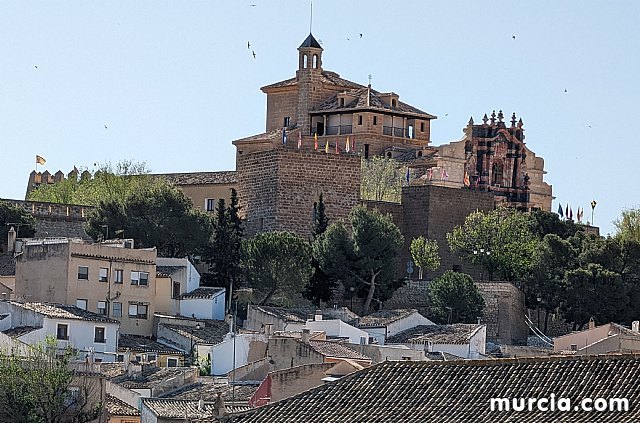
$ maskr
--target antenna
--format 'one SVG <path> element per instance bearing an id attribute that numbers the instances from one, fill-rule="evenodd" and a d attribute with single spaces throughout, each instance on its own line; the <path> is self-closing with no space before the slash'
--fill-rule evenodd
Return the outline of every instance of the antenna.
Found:
<path id="1" fill-rule="evenodd" d="M 313 7 L 312 0 L 310 0 L 310 35 L 312 32 L 312 25 L 313 11 Z"/>

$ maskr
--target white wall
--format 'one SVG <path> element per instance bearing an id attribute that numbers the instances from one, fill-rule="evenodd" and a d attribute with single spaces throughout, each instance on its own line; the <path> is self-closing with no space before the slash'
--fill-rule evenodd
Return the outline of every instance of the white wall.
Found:
<path id="1" fill-rule="evenodd" d="M 200 276 L 195 268 L 187 258 L 180 258 L 158 257 L 155 262 L 159 266 L 178 266 L 183 267 L 179 275 L 174 278 L 181 282 L 181 293 L 186 293 L 192 291 L 200 286 Z"/>
<path id="2" fill-rule="evenodd" d="M 225 375 L 229 372 L 234 369 L 248 364 L 249 347 L 252 341 L 266 341 L 264 334 L 236 334 L 235 345 L 235 364 L 234 361 L 234 340 L 232 334 L 227 334 L 223 342 L 210 348 L 210 352 L 212 361 L 211 366 L 211 374 L 216 376 Z M 206 357 L 207 352 L 202 355 Z"/>
<path id="3" fill-rule="evenodd" d="M 212 299 L 186 298 L 180 300 L 180 313 L 182 316 L 193 317 L 203 319 L 224 320 L 225 316 L 225 293 L 223 291 Z"/>
<path id="4" fill-rule="evenodd" d="M 18 340 L 30 344 L 35 344 L 39 342 L 43 342 L 48 335 L 56 339 L 58 323 L 68 325 L 68 341 L 61 340 L 57 340 L 58 348 L 62 349 L 69 346 L 80 351 L 80 357 L 84 358 L 85 354 L 91 349 L 95 352 L 94 357 L 106 362 L 111 362 L 115 361 L 115 353 L 117 350 L 117 341 L 119 324 L 112 323 L 67 319 L 54 319 L 45 317 L 43 321 L 43 325 L 42 329 L 36 330 L 22 336 Z M 105 327 L 105 343 L 94 343 L 94 327 Z"/>
<path id="5" fill-rule="evenodd" d="M 365 344 L 368 344 L 369 334 L 362 330 L 337 319 L 330 320 L 307 321 L 305 327 L 311 331 L 324 331 L 328 337 L 348 337 L 350 343 L 357 344 L 361 344 L 361 338 L 365 338 Z"/>

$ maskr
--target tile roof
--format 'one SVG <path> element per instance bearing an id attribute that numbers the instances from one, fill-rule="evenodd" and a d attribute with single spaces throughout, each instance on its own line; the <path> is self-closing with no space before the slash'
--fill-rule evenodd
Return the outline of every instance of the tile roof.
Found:
<path id="1" fill-rule="evenodd" d="M 399 320 L 407 317 L 414 313 L 418 313 L 416 309 L 397 309 L 395 310 L 381 310 L 376 312 L 359 318 L 357 326 L 360 327 L 370 327 L 385 326 Z"/>
<path id="2" fill-rule="evenodd" d="M 236 177 L 236 171 L 218 171 L 214 172 L 191 172 L 179 173 L 157 174 L 151 175 L 164 178 L 171 183 L 178 186 L 185 185 L 225 184 L 235 184 L 237 180 Z"/>
<path id="3" fill-rule="evenodd" d="M 394 335 L 388 338 L 387 343 L 426 343 L 428 340 L 434 344 L 464 344 L 468 343 L 472 335 L 484 325 L 470 324 L 453 324 L 451 325 L 420 325 Z"/>
<path id="4" fill-rule="evenodd" d="M 1 332 L 8 336 L 14 338 L 18 338 L 24 335 L 39 329 L 41 329 L 41 328 L 30 326 L 20 326 L 22 327 L 17 327 L 8 329 Z"/>
<path id="5" fill-rule="evenodd" d="M 14 257 L 10 254 L 0 254 L 0 276 L 15 276 L 15 270 L 16 262 Z"/>
<path id="6" fill-rule="evenodd" d="M 225 336 L 229 331 L 229 324 L 223 321 L 208 320 L 205 324 L 205 326 L 198 329 L 192 326 L 187 326 L 174 324 L 160 323 L 165 327 L 188 339 L 193 339 L 195 343 L 204 344 L 218 344 L 223 341 Z"/>
<path id="7" fill-rule="evenodd" d="M 182 299 L 212 299 L 223 292 L 225 292 L 225 288 L 215 287 L 200 287 L 190 292 L 186 293 L 181 296 Z"/>
<path id="8" fill-rule="evenodd" d="M 118 345 L 118 351 L 124 351 L 129 350 L 133 352 L 152 352 L 164 354 L 173 354 L 184 355 L 184 352 L 176 348 L 165 345 L 157 341 L 147 337 L 135 335 L 120 334 Z"/>
<path id="9" fill-rule="evenodd" d="M 144 398 L 142 401 L 146 407 L 152 411 L 158 419 L 175 419 L 181 421 L 186 418 L 190 421 L 215 422 L 220 421 L 215 418 L 216 412 L 215 403 L 205 402 L 201 409 L 198 409 L 199 401 L 187 401 L 171 399 L 153 398 Z M 235 404 L 237 405 L 225 405 L 228 412 L 241 412 L 250 410 L 252 408 L 247 405 Z M 201 420 L 193 420 L 195 419 L 203 419 Z"/>
<path id="10" fill-rule="evenodd" d="M 99 372 L 107 378 L 114 378 L 122 375 L 127 373 L 126 364 L 122 362 L 102 362 L 98 363 L 93 363 L 99 365 Z"/>
<path id="11" fill-rule="evenodd" d="M 287 308 L 283 307 L 261 306 L 250 306 L 255 309 L 262 312 L 282 320 L 286 322 L 294 322 L 305 323 L 310 315 L 312 315 L 315 313 L 315 309 L 309 308 Z"/>
<path id="12" fill-rule="evenodd" d="M 414 115 L 420 115 L 433 120 L 437 117 L 398 100 L 395 108 L 385 102 L 382 98 L 385 94 L 363 86 L 353 89 L 344 93 L 337 93 L 332 96 L 316 107 L 311 113 L 316 112 L 323 112 L 333 110 L 358 109 L 367 109 L 386 110 L 401 113 L 406 113 Z M 354 98 L 348 104 L 345 100 L 344 106 L 340 104 L 338 97 L 344 94 Z"/>
<path id="13" fill-rule="evenodd" d="M 192 384 L 186 385 L 176 390 L 160 395 L 161 398 L 166 398 L 195 401 L 202 399 L 205 401 L 215 401 L 219 392 L 222 392 L 222 398 L 226 401 L 230 401 L 235 397 L 236 401 L 248 401 L 255 392 L 258 387 L 253 385 L 235 385 L 235 393 L 232 385 L 226 384 L 220 384 L 196 382 Z"/>
<path id="14" fill-rule="evenodd" d="M 310 33 L 308 37 L 302 43 L 299 48 L 317 48 L 322 49 L 321 45 L 319 43 L 314 37 L 311 33 Z"/>
<path id="15" fill-rule="evenodd" d="M 371 361 L 371 358 L 356 351 L 350 348 L 346 345 L 338 342 L 314 340 L 309 340 L 309 345 L 313 350 L 326 357 L 351 359 L 358 360 L 364 360 Z"/>
<path id="16" fill-rule="evenodd" d="M 119 321 L 107 317 L 96 313 L 81 309 L 75 306 L 60 304 L 32 302 L 25 302 L 9 301 L 9 303 L 27 310 L 33 311 L 43 315 L 46 317 L 53 318 L 75 320 L 94 321 L 104 323 L 110 323 L 119 324 Z"/>
<path id="17" fill-rule="evenodd" d="M 110 416 L 140 416 L 140 411 L 116 397 L 111 395 L 112 394 L 107 394 L 105 401 L 105 407 L 107 411 Z"/>
<path id="18" fill-rule="evenodd" d="M 163 368 L 153 367 L 151 368 L 145 369 L 143 374 L 136 374 L 132 375 L 124 374 L 115 377 L 111 379 L 112 382 L 120 385 L 126 388 L 132 389 L 141 388 L 152 388 L 164 384 L 167 380 L 184 374 L 193 370 L 188 367 L 167 367 Z"/>
<path id="19" fill-rule="evenodd" d="M 321 83 L 325 85 L 331 85 L 336 86 L 347 89 L 356 89 L 367 88 L 362 85 L 345 79 L 340 77 L 337 73 L 331 71 L 323 70 L 321 77 Z M 274 88 L 278 88 L 296 86 L 298 82 L 297 78 L 295 77 L 289 79 L 278 82 L 262 87 L 261 90 L 268 90 Z"/>
<path id="20" fill-rule="evenodd" d="M 168 276 L 173 274 L 185 268 L 184 266 L 163 266 L 157 265 L 156 268 L 156 274 L 164 275 Z"/>
<path id="21" fill-rule="evenodd" d="M 573 423 L 577 422 L 628 423 L 640 421 L 640 389 L 636 386 L 640 376 L 640 356 L 622 355 L 610 355 L 585 358 L 565 357 L 444 362 L 436 361 L 414 362 L 385 362 L 283 400 L 233 417 L 235 422 L 305 423 L 370 422 L 466 422 L 485 423 L 502 422 L 539 423 L 544 422 Z M 584 398 L 627 398 L 631 409 L 626 412 L 610 412 L 552 411 L 491 411 L 490 398 L 550 398 L 551 393 L 557 398 L 567 397 L 572 399 L 572 407 Z"/>
<path id="22" fill-rule="evenodd" d="M 282 138 L 282 129 L 276 129 L 269 132 L 262 133 L 239 139 L 235 140 L 234 143 L 247 143 L 256 142 L 271 141 Z M 289 133 L 287 131 L 287 136 Z"/>

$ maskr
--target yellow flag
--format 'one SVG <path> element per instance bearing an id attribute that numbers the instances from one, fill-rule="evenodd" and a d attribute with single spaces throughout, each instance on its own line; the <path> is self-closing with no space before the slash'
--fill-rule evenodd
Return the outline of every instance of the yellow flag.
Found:
<path id="1" fill-rule="evenodd" d="M 325 153 L 327 153 L 328 155 L 329 151 L 329 142 L 327 139 L 325 147 Z"/>
<path id="2" fill-rule="evenodd" d="M 350 152 L 350 143 L 349 136 L 347 136 L 346 141 L 346 151 L 347 153 Z"/>
<path id="3" fill-rule="evenodd" d="M 45 158 L 39 155 L 36 155 L 36 162 L 37 164 L 44 165 L 46 162 Z"/>

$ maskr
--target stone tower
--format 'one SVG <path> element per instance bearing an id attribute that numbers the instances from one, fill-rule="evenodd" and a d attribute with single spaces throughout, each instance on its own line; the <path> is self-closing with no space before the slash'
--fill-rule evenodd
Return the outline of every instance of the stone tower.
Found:
<path id="1" fill-rule="evenodd" d="M 321 100 L 322 86 L 321 82 L 322 76 L 322 55 L 323 49 L 311 33 L 298 48 L 299 56 L 299 65 L 296 75 L 298 82 L 298 98 L 296 122 L 289 122 L 289 124 L 283 126 L 296 126 L 301 128 L 303 134 L 310 134 L 310 122 L 309 111 L 313 109 Z"/>

